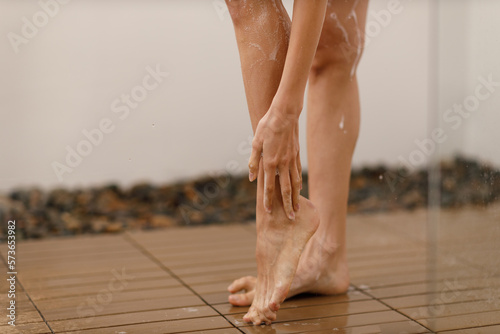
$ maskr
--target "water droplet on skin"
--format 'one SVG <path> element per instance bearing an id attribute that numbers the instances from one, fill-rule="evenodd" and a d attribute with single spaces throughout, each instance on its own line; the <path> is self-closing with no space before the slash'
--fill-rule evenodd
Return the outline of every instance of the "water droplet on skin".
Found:
<path id="1" fill-rule="evenodd" d="M 356 73 L 357 66 L 358 64 L 360 59 L 362 46 L 361 43 L 362 42 L 361 33 L 358 27 L 358 20 L 356 12 L 356 8 L 359 1 L 360 0 L 355 0 L 349 16 L 348 17 L 349 19 L 353 19 L 354 23 L 356 27 L 357 47 L 356 57 L 352 67 L 351 70 L 350 77 L 351 81 Z"/>
<path id="2" fill-rule="evenodd" d="M 344 42 L 347 43 L 348 46 L 351 46 L 348 35 L 347 31 L 344 26 L 343 26 L 335 13 L 330 14 L 330 18 L 336 22 L 336 25 L 338 29 L 342 32 L 344 38 Z"/>

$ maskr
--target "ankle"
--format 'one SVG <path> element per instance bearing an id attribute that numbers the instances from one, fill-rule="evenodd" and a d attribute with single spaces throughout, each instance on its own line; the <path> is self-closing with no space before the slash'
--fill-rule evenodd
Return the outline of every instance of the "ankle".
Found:
<path id="1" fill-rule="evenodd" d="M 333 256 L 344 255 L 346 254 L 346 247 L 345 240 L 339 240 L 335 238 L 330 237 L 327 235 L 331 235 L 318 230 L 314 236 L 316 242 L 323 253 L 329 256 Z"/>

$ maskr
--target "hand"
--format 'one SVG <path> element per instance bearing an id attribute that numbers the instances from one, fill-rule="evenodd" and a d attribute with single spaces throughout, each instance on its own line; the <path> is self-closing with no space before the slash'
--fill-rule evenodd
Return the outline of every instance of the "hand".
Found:
<path id="1" fill-rule="evenodd" d="M 252 144 L 252 151 L 249 163 L 249 177 L 250 181 L 256 180 L 259 170 L 260 159 L 263 158 L 264 178 L 264 207 L 267 212 L 271 213 L 273 197 L 275 189 L 275 178 L 279 177 L 283 207 L 287 216 L 291 219 L 295 219 L 295 211 L 299 211 L 299 204 L 300 190 L 302 186 L 302 174 L 299 152 L 298 118 L 292 114 L 284 112 L 283 108 L 277 107 L 272 105 L 264 117 L 259 121 Z"/>

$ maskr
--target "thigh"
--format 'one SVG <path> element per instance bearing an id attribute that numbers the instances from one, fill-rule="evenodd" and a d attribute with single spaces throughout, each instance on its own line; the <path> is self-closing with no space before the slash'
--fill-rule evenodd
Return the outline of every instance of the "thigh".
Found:
<path id="1" fill-rule="evenodd" d="M 255 24 L 257 24 L 264 19 L 269 13 L 273 12 L 277 14 L 281 19 L 285 19 L 291 21 L 281 0 L 264 0 L 266 1 L 258 0 L 224 0 L 227 6 L 230 14 L 233 20 L 241 18 L 243 16 L 247 18 L 251 18 Z"/>

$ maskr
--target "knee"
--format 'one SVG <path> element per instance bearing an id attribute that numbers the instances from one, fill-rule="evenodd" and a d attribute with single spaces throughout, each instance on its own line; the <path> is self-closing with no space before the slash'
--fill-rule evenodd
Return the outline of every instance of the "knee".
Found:
<path id="1" fill-rule="evenodd" d="M 363 51 L 362 43 L 351 45 L 344 42 L 340 42 L 332 45 L 319 45 L 314 59 L 312 65 L 310 74 L 312 80 L 325 75 L 331 76 L 335 76 L 339 79 L 349 79 L 354 75 Z"/>

